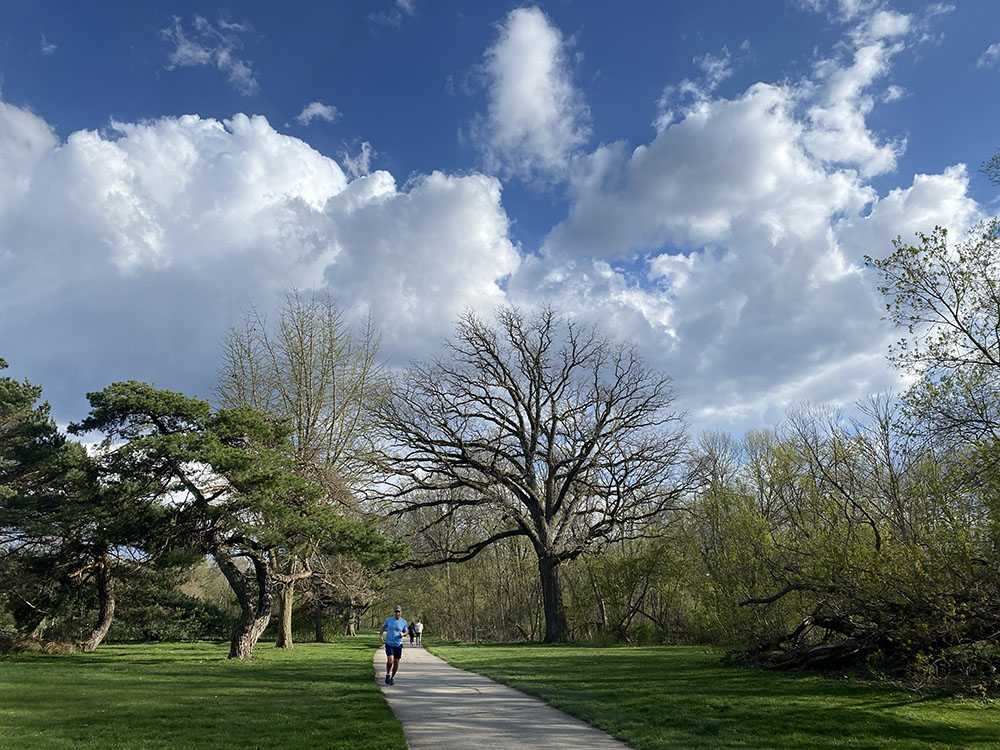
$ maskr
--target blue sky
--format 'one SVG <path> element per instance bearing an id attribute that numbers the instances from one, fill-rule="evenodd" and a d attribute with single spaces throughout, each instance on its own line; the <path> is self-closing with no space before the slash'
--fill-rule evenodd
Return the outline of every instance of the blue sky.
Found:
<path id="1" fill-rule="evenodd" d="M 270 310 L 288 287 L 329 289 L 353 317 L 371 315 L 383 329 L 386 356 L 396 364 L 431 355 L 462 309 L 548 303 L 638 344 L 651 362 L 671 373 L 695 428 L 743 429 L 772 424 L 803 401 L 843 405 L 902 383 L 883 361 L 889 331 L 862 256 L 888 254 L 891 238 L 943 224 L 958 232 L 996 211 L 996 190 L 977 171 L 1000 145 L 1000 6 L 990 1 L 794 0 L 519 4 L 385 0 L 374 2 L 111 3 L 0 2 L 0 355 L 11 363 L 10 373 L 42 384 L 60 422 L 82 417 L 85 392 L 130 377 L 205 396 L 214 378 L 221 334 L 251 304 Z"/>

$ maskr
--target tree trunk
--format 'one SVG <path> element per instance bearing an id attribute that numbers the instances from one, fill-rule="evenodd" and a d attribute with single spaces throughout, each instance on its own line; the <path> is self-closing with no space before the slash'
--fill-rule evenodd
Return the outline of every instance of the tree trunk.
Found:
<path id="1" fill-rule="evenodd" d="M 452 590 L 452 586 L 451 563 L 445 563 L 446 581 L 446 620 L 449 624 L 451 630 L 450 637 L 455 637 L 456 629 L 455 625 L 456 619 L 453 614 L 452 609 L 452 604 L 454 601 L 454 596 Z"/>
<path id="2" fill-rule="evenodd" d="M 607 629 L 608 621 L 606 604 L 605 599 L 599 588 L 595 577 L 592 570 L 588 570 L 588 574 L 598 605 L 600 617 L 600 628 L 602 631 Z"/>
<path id="3" fill-rule="evenodd" d="M 273 577 L 267 559 L 256 555 L 247 555 L 253 564 L 254 572 L 253 583 L 248 575 L 244 574 L 227 554 L 216 551 L 215 556 L 219 566 L 234 592 L 241 607 L 241 613 L 232 630 L 229 658 L 245 660 L 252 656 L 252 649 L 270 621 L 273 598 Z"/>
<path id="4" fill-rule="evenodd" d="M 48 616 L 43 614 L 42 618 L 30 633 L 28 637 L 41 639 L 45 630 L 49 623 Z"/>
<path id="5" fill-rule="evenodd" d="M 353 602 L 348 603 L 345 626 L 345 633 L 347 636 L 354 637 L 356 636 L 356 623 L 357 619 L 356 608 Z"/>
<path id="6" fill-rule="evenodd" d="M 288 649 L 293 649 L 292 624 L 292 618 L 295 589 L 295 581 L 291 580 L 286 582 L 282 588 L 278 601 L 279 625 L 275 644 L 277 648 Z"/>
<path id="7" fill-rule="evenodd" d="M 101 556 L 96 568 L 96 577 L 99 601 L 99 610 L 98 621 L 90 633 L 79 645 L 84 652 L 93 652 L 103 640 L 112 624 L 115 608 L 114 586 L 110 568 L 110 558 L 106 551 Z"/>
<path id="8" fill-rule="evenodd" d="M 539 557 L 538 565 L 540 574 L 545 622 L 545 635 L 543 639 L 545 643 L 556 643 L 565 641 L 567 628 L 566 615 L 563 598 L 560 566 L 561 562 L 558 558 L 548 557 Z"/>
<path id="9" fill-rule="evenodd" d="M 321 601 L 317 598 L 315 602 L 314 614 L 315 636 L 315 641 L 318 643 L 324 643 L 325 639 L 323 625 L 323 607 Z"/>
<path id="10" fill-rule="evenodd" d="M 228 658 L 232 659 L 247 660 L 252 657 L 252 650 L 261 635 L 269 623 L 270 617 L 250 616 L 246 613 L 243 613 L 232 631 L 230 652 Z"/>

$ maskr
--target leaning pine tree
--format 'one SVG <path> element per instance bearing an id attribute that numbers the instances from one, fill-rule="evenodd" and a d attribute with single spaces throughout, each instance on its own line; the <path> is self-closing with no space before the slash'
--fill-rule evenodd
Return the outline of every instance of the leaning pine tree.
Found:
<path id="1" fill-rule="evenodd" d="M 93 410 L 76 431 L 100 430 L 107 438 L 101 463 L 105 483 L 125 485 L 133 497 L 143 497 L 160 521 L 150 524 L 144 542 L 148 547 L 196 550 L 213 556 L 239 602 L 241 614 L 232 631 L 230 658 L 247 659 L 271 618 L 274 592 L 279 582 L 271 560 L 282 551 L 308 543 L 315 554 L 344 554 L 374 565 L 383 565 L 400 550 L 364 524 L 344 519 L 325 498 L 321 487 L 297 474 L 287 428 L 266 414 L 248 407 L 212 411 L 207 402 L 137 382 L 116 383 L 100 392 L 87 394 Z"/>

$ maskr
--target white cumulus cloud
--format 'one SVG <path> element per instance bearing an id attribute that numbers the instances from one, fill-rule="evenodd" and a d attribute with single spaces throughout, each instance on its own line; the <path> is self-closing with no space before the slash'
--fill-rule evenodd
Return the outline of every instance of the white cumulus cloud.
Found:
<path id="1" fill-rule="evenodd" d="M 497 41 L 486 51 L 484 68 L 488 81 L 488 112 L 474 124 L 474 135 L 481 146 L 488 169 L 504 175 L 514 175 L 528 180 L 559 181 L 566 175 L 570 158 L 588 141 L 590 134 L 590 113 L 582 94 L 573 83 L 568 53 L 568 42 L 545 14 L 535 6 L 512 10 L 500 26 Z"/>
<path id="2" fill-rule="evenodd" d="M 78 130 L 61 143 L 44 120 L 21 108 L 0 102 L 0 297 L 0 340 L 13 369 L 44 385 L 62 420 L 81 417 L 85 392 L 131 377 L 185 392 L 206 394 L 213 380 L 222 333 L 251 303 L 267 311 L 286 289 L 326 288 L 356 320 L 369 314 L 383 327 L 387 355 L 398 364 L 427 353 L 449 332 L 455 315 L 466 306 L 487 307 L 505 301 L 502 282 L 520 264 L 517 250 L 511 243 L 497 179 L 481 175 L 452 176 L 436 172 L 398 186 L 388 172 L 379 171 L 351 180 L 339 165 L 302 141 L 276 132 L 262 116 L 237 115 L 226 121 L 187 116 L 134 123 L 113 123 L 107 133 Z"/>
<path id="3" fill-rule="evenodd" d="M 725 55 L 705 59 L 703 83 L 688 86 L 691 95 L 648 143 L 633 147 L 619 141 L 574 159 L 569 182 L 570 214 L 548 234 L 540 256 L 527 258 L 512 276 L 507 291 L 516 300 L 547 300 L 575 315 L 591 319 L 638 343 L 652 361 L 674 375 L 680 397 L 697 425 L 739 429 L 776 422 L 787 409 L 806 400 L 846 405 L 863 395 L 899 385 L 899 377 L 885 362 L 886 344 L 895 334 L 881 318 L 882 301 L 862 258 L 889 254 L 895 235 L 944 224 L 959 232 L 979 216 L 979 207 L 969 196 L 965 168 L 959 164 L 938 175 L 916 175 L 911 185 L 880 195 L 868 178 L 893 171 L 904 143 L 874 134 L 866 122 L 877 103 L 903 93 L 888 83 L 893 56 L 921 39 L 912 21 L 874 4 L 817 4 L 850 23 L 834 55 L 822 57 L 805 79 L 777 84 L 756 83 L 732 99 L 711 93 L 726 71 Z"/>

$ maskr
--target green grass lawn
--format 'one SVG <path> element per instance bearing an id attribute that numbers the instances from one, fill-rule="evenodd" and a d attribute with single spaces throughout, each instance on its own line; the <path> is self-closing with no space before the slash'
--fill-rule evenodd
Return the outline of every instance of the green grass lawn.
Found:
<path id="1" fill-rule="evenodd" d="M 100 647 L 94 654 L 54 655 L 30 654 L 0 657 L 0 747 L 22 750 L 69 748 L 132 749 L 298 749 L 403 750 L 406 746 L 401 727 L 394 718 L 373 678 L 372 653 L 378 643 L 378 636 L 368 635 L 332 644 L 300 644 L 290 651 L 279 651 L 268 643 L 258 644 L 253 661 L 243 663 L 227 660 L 228 644 L 173 644 Z"/>
<path id="2" fill-rule="evenodd" d="M 543 699 L 552 705 L 612 733 L 639 750 L 669 749 L 776 748 L 815 750 L 822 748 L 922 749 L 927 748 L 1000 749 L 1000 702 L 921 696 L 898 690 L 811 675 L 774 673 L 721 665 L 719 652 L 692 647 L 483 646 L 435 645 L 430 650 L 453 664 L 488 676 Z"/>

